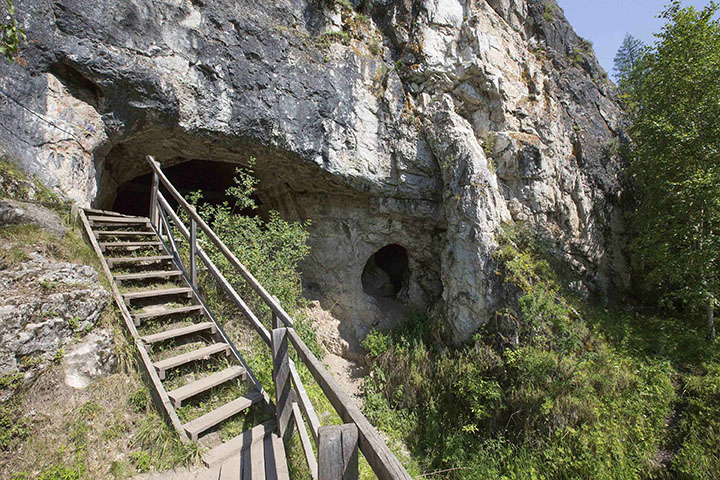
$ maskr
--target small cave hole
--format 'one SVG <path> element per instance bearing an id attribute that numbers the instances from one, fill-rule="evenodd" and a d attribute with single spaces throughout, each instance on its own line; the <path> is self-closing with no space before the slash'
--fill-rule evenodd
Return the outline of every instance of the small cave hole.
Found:
<path id="1" fill-rule="evenodd" d="M 407 249 L 395 243 L 384 247 L 379 250 L 369 258 L 363 270 L 361 279 L 364 292 L 379 299 L 390 298 L 400 300 L 406 296 L 409 273 Z"/>

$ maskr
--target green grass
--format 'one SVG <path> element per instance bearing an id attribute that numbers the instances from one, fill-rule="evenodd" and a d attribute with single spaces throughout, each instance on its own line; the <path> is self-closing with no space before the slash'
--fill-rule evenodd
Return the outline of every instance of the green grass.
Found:
<path id="1" fill-rule="evenodd" d="M 716 445 L 720 445 L 719 350 L 704 340 L 701 328 L 686 319 L 662 318 L 642 313 L 602 307 L 577 298 L 563 289 L 563 272 L 542 256 L 543 247 L 527 237 L 510 232 L 497 255 L 503 266 L 500 273 L 517 293 L 517 301 L 466 345 L 451 350 L 436 340 L 432 333 L 442 328 L 440 319 L 417 316 L 391 332 L 373 332 L 364 343 L 373 359 L 371 373 L 365 384 L 365 412 L 369 419 L 386 433 L 392 446 L 413 475 L 443 470 L 433 478 L 463 479 L 480 478 L 717 478 L 720 467 Z"/>

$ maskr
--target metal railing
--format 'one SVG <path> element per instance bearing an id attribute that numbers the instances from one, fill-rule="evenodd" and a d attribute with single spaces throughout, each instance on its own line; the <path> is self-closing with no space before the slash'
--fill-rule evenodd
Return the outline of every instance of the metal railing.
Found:
<path id="1" fill-rule="evenodd" d="M 243 313 L 262 340 L 272 351 L 277 423 L 280 435 L 285 436 L 297 429 L 308 466 L 313 479 L 332 480 L 357 478 L 357 447 L 362 452 L 371 468 L 380 480 L 410 480 L 410 476 L 370 423 L 303 341 L 293 327 L 294 321 L 275 298 L 265 289 L 175 188 L 162 171 L 158 162 L 148 155 L 147 160 L 153 172 L 150 209 L 150 222 L 160 237 L 167 236 L 168 241 L 163 243 L 166 249 L 173 257 L 197 295 L 203 301 L 198 291 L 198 260 L 202 263 L 230 300 Z M 204 250 L 198 244 L 197 232 L 198 228 L 259 297 L 272 313 L 272 332 L 267 329 Z M 296 351 L 297 357 L 308 370 L 345 425 L 337 426 L 322 426 L 306 391 L 296 367 L 289 355 L 290 345 Z M 189 244 L 189 266 L 183 262 L 170 222 Z M 183 211 L 190 224 L 189 229 L 161 192 L 162 186 Z M 218 329 L 238 360 L 245 366 L 245 362 L 215 317 L 210 314 Z M 319 455 L 316 460 L 311 441 L 315 443 Z M 261 385 L 253 377 L 253 381 L 264 394 Z"/>

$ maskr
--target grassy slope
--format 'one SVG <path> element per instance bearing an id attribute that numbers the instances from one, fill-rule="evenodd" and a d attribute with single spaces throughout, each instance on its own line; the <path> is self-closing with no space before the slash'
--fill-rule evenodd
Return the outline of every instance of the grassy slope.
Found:
<path id="1" fill-rule="evenodd" d="M 564 291 L 557 275 L 528 238 L 510 234 L 498 255 L 506 267 L 502 274 L 517 292 L 518 302 L 461 349 L 449 350 L 433 338 L 434 320 L 417 317 L 391 333 L 373 333 L 366 342 L 373 359 L 372 373 L 366 384 L 366 415 L 397 444 L 406 444 L 412 454 L 408 464 L 414 474 L 440 471 L 429 478 L 720 478 L 720 356 L 717 346 L 704 341 L 701 327 L 686 319 L 657 317 L 636 312 L 599 308 Z"/>
<path id="2" fill-rule="evenodd" d="M 16 479 L 66 480 L 126 478 L 138 472 L 166 468 L 195 461 L 197 451 L 182 446 L 174 431 L 165 424 L 156 412 L 136 367 L 132 349 L 125 336 L 119 314 L 110 303 L 98 324 L 99 328 L 110 328 L 114 332 L 115 350 L 120 366 L 119 371 L 90 385 L 86 390 L 78 391 L 66 386 L 62 369 L 58 364 L 62 357 L 61 352 L 53 365 L 40 358 L 24 358 L 25 367 L 30 368 L 45 362 L 43 370 L 31 384 L 23 386 L 22 374 L 0 377 L 0 386 L 14 388 L 14 393 L 7 401 L 0 403 L 0 477 Z M 95 254 L 84 241 L 79 228 L 71 219 L 69 208 L 59 204 L 54 208 L 64 221 L 68 231 L 62 240 L 32 225 L 0 227 L 0 269 L 18 267 L 33 250 L 56 260 L 91 265 L 99 272 L 101 268 Z M 57 202 L 57 198 L 35 180 L 29 180 L 11 164 L 0 160 L 0 173 L 4 178 L 3 186 L 11 185 L 10 189 L 0 191 L 0 196 L 28 200 L 28 191 L 34 191 L 35 200 Z M 107 281 L 101 272 L 98 279 L 107 287 Z M 78 337 L 87 332 L 77 332 Z"/>

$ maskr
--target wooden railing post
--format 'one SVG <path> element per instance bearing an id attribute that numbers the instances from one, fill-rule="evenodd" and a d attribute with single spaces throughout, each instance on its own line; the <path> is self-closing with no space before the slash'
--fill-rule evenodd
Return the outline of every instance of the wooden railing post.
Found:
<path id="1" fill-rule="evenodd" d="M 193 287 L 197 288 L 197 267 L 196 263 L 197 249 L 197 231 L 196 224 L 195 220 L 191 218 L 190 221 L 190 272 L 191 282 Z"/>
<path id="2" fill-rule="evenodd" d="M 157 228 L 159 227 L 158 205 L 158 201 L 157 196 L 159 188 L 159 178 L 156 172 L 154 170 L 153 173 L 151 188 L 150 209 L 150 219 L 152 224 Z"/>
<path id="3" fill-rule="evenodd" d="M 273 377 L 274 381 L 277 419 L 278 430 L 281 438 L 285 438 L 292 412 L 292 405 L 295 400 L 291 384 L 288 350 L 287 328 L 280 328 L 272 330 Z"/>
<path id="4" fill-rule="evenodd" d="M 319 432 L 318 459 L 318 480 L 358 480 L 358 430 L 356 424 L 335 425 L 320 427 Z"/>

